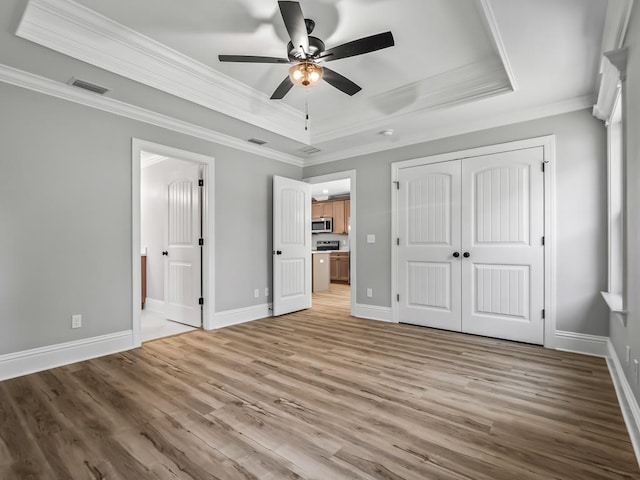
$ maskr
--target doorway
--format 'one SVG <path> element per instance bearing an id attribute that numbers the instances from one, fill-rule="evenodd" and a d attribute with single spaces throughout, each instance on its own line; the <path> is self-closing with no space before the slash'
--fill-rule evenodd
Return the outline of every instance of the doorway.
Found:
<path id="1" fill-rule="evenodd" d="M 199 184 L 202 177 L 204 165 L 159 155 L 143 151 L 141 161 L 141 252 L 143 256 L 142 269 L 142 300 L 141 333 L 143 342 L 200 328 L 202 324 L 202 310 L 198 300 L 202 297 L 201 286 L 202 257 L 198 240 L 202 238 L 201 225 L 201 188 Z"/>
<path id="2" fill-rule="evenodd" d="M 307 178 L 303 180 L 311 185 L 312 209 L 312 222 L 315 230 L 312 234 L 312 278 L 313 308 L 330 310 L 336 313 L 343 312 L 348 315 L 355 315 L 356 301 L 356 190 L 356 170 L 351 170 Z M 323 224 L 325 228 L 318 227 Z"/>
<path id="3" fill-rule="evenodd" d="M 213 158 L 134 139 L 132 163 L 133 193 L 133 327 L 135 344 L 139 346 L 142 342 L 209 326 L 209 311 L 213 311 L 213 240 L 213 222 L 210 218 L 213 198 L 209 184 L 213 177 Z"/>

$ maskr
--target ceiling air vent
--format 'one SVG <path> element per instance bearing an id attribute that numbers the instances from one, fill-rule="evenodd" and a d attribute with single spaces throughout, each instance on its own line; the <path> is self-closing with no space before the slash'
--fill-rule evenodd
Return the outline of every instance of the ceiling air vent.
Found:
<path id="1" fill-rule="evenodd" d="M 308 146 L 300 150 L 300 152 L 310 155 L 313 154 L 320 152 L 320 149 L 318 149 L 312 146 Z"/>
<path id="2" fill-rule="evenodd" d="M 98 94 L 102 95 L 109 91 L 109 89 L 95 84 L 78 79 L 72 78 L 69 83 L 70 85 L 84 89 Z"/>
<path id="3" fill-rule="evenodd" d="M 267 143 L 266 141 L 255 138 L 251 138 L 247 140 L 250 144 L 251 143 L 258 145 L 263 145 Z"/>

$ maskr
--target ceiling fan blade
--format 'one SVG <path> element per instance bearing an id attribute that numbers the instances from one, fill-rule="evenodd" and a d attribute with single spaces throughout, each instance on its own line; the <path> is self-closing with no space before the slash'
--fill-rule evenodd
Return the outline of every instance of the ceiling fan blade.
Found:
<path id="1" fill-rule="evenodd" d="M 352 41 L 323 51 L 318 57 L 318 60 L 331 61 L 343 58 L 355 56 L 375 51 L 394 46 L 394 38 L 390 31 Z"/>
<path id="2" fill-rule="evenodd" d="M 282 99 L 290 91 L 293 85 L 288 75 L 276 89 L 270 98 L 271 99 Z"/>
<path id="3" fill-rule="evenodd" d="M 304 17 L 299 2 L 295 1 L 279 1 L 278 3 L 284 23 L 293 45 L 296 50 L 301 50 L 304 57 L 309 52 L 309 41 Z"/>
<path id="4" fill-rule="evenodd" d="M 323 66 L 323 79 L 328 83 L 339 90 L 351 96 L 355 94 L 361 90 L 361 87 L 356 84 L 350 80 L 334 71 L 327 68 Z"/>
<path id="5" fill-rule="evenodd" d="M 273 57 L 254 56 L 242 55 L 219 55 L 218 57 L 220 62 L 233 62 L 256 63 L 291 63 L 288 59 Z"/>

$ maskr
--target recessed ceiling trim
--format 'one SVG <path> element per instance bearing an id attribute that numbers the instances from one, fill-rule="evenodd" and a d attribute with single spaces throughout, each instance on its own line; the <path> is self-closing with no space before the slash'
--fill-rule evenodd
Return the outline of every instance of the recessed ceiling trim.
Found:
<path id="1" fill-rule="evenodd" d="M 512 67 L 507 55 L 503 40 L 498 28 L 496 20 L 491 6 L 488 0 L 480 0 L 480 4 L 485 22 L 485 24 L 493 40 L 497 52 L 508 77 L 513 91 L 518 91 L 518 87 Z"/>
<path id="2" fill-rule="evenodd" d="M 590 108 L 594 103 L 594 95 L 587 95 L 568 100 L 513 112 L 509 112 L 479 119 L 470 122 L 448 125 L 433 129 L 428 129 L 421 133 L 389 142 L 389 137 L 380 137 L 378 141 L 342 151 L 338 153 L 321 154 L 311 159 L 307 159 L 303 162 L 305 167 L 338 161 L 359 156 L 366 155 L 437 140 L 503 126 L 571 112 Z"/>
<path id="3" fill-rule="evenodd" d="M 170 130 L 207 141 L 300 167 L 304 166 L 302 158 L 273 150 L 263 146 L 254 145 L 242 140 L 181 120 L 107 97 L 96 95 L 78 88 L 8 66 L 0 64 L 0 82 L 6 83 L 107 112 Z"/>
<path id="4" fill-rule="evenodd" d="M 16 35 L 56 51 L 214 110 L 309 145 L 309 134 L 300 127 L 304 122 L 304 114 L 296 109 L 285 104 L 270 101 L 267 95 L 238 82 L 197 61 L 70 0 L 30 0 L 17 30 Z"/>
<path id="5" fill-rule="evenodd" d="M 374 103 L 393 103 L 395 98 L 401 97 L 414 96 L 410 110 L 401 110 L 380 118 L 371 114 L 366 108 L 352 108 L 353 114 L 336 116 L 321 123 L 331 126 L 330 130 L 312 131 L 311 140 L 312 144 L 318 144 L 367 131 L 381 128 L 389 124 L 390 120 L 409 115 L 462 104 L 514 91 L 500 60 L 496 59 L 477 62 L 442 73 L 382 94 L 373 99 Z"/>

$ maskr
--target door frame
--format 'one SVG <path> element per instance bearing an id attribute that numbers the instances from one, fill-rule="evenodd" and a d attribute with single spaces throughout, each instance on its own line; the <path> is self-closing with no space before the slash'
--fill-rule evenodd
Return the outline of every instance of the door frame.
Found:
<path id="1" fill-rule="evenodd" d="M 527 139 L 490 145 L 397 162 L 391 164 L 392 187 L 394 192 L 391 196 L 392 228 L 391 227 L 392 286 L 391 297 L 392 321 L 399 324 L 399 307 L 396 298 L 398 291 L 398 249 L 395 239 L 399 237 L 398 224 L 398 197 L 397 186 L 399 170 L 416 166 L 489 155 L 503 152 L 536 147 L 543 147 L 543 160 L 545 165 L 544 186 L 544 233 L 545 237 L 544 258 L 544 307 L 545 311 L 544 328 L 544 348 L 555 348 L 556 314 L 556 240 L 555 232 L 556 218 L 555 200 L 556 196 L 555 175 L 555 134 Z"/>
<path id="2" fill-rule="evenodd" d="M 141 346 L 141 267 L 140 263 L 141 239 L 141 152 L 145 152 L 203 165 L 203 178 L 204 182 L 202 207 L 204 247 L 203 246 L 202 274 L 204 303 L 202 317 L 202 329 L 209 330 L 213 328 L 213 315 L 215 311 L 215 241 L 214 202 L 214 157 L 204 155 L 132 137 L 132 288 L 132 313 L 133 343 L 135 348 Z"/>
<path id="3" fill-rule="evenodd" d="M 315 176 L 304 178 L 303 181 L 312 184 L 323 183 L 337 180 L 350 179 L 350 198 L 351 220 L 350 224 L 351 228 L 349 236 L 350 240 L 350 253 L 349 264 L 351 278 L 350 287 L 350 314 L 356 317 L 357 283 L 357 251 L 357 230 L 356 175 L 356 169 Z"/>

